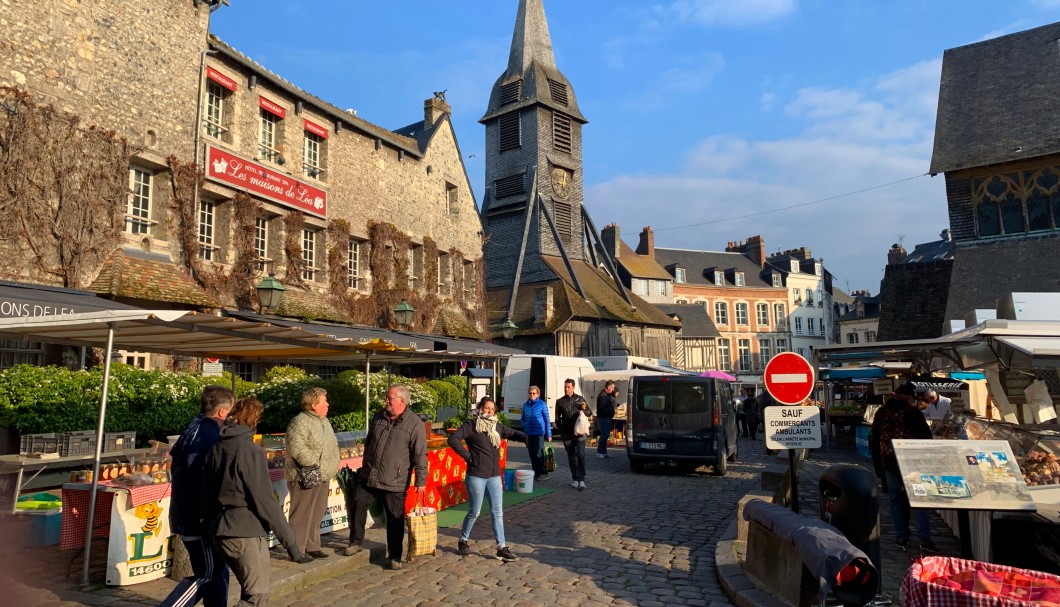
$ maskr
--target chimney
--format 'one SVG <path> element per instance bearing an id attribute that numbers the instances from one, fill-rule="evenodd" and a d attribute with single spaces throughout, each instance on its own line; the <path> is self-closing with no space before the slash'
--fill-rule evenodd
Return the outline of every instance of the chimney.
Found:
<path id="1" fill-rule="evenodd" d="M 766 250 L 763 238 L 759 235 L 755 235 L 747 238 L 743 253 L 753 261 L 763 268 L 766 260 Z"/>
<path id="2" fill-rule="evenodd" d="M 945 242 L 950 242 L 952 238 L 950 230 L 948 228 L 942 230 L 940 234 L 941 240 Z"/>
<path id="3" fill-rule="evenodd" d="M 554 303 L 553 288 L 549 286 L 535 289 L 534 303 L 534 316 L 535 326 L 544 326 L 548 324 L 554 315 Z"/>
<path id="4" fill-rule="evenodd" d="M 613 223 L 604 227 L 601 233 L 601 240 L 604 248 L 608 255 L 617 260 L 621 251 L 619 246 L 620 230 L 618 224 Z"/>
<path id="5" fill-rule="evenodd" d="M 904 263 L 906 258 L 906 251 L 901 244 L 897 243 L 893 244 L 888 253 L 888 265 L 895 265 Z"/>
<path id="6" fill-rule="evenodd" d="M 640 240 L 636 252 L 640 255 L 648 256 L 654 258 L 655 247 L 654 246 L 654 235 L 651 226 L 646 226 L 640 234 Z"/>
<path id="7" fill-rule="evenodd" d="M 451 114 L 451 108 L 445 99 L 444 92 L 435 93 L 435 96 L 424 101 L 424 124 L 425 128 L 430 128 L 440 120 L 444 114 Z"/>

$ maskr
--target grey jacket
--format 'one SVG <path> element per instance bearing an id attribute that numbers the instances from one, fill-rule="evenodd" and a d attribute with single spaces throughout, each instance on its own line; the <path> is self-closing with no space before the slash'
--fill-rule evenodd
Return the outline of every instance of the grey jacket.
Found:
<path id="1" fill-rule="evenodd" d="M 336 436 L 329 420 L 306 411 L 302 411 L 289 423 L 285 437 L 285 454 L 288 462 L 285 468 L 285 480 L 294 482 L 298 480 L 296 463 L 300 466 L 319 465 L 325 483 L 335 476 L 339 468 L 340 454 Z"/>
<path id="2" fill-rule="evenodd" d="M 427 445 L 425 428 L 418 415 L 407 408 L 398 418 L 391 420 L 383 409 L 372 418 L 366 439 L 362 466 L 357 474 L 369 487 L 390 492 L 405 492 L 409 486 L 411 472 L 415 469 L 415 487 L 425 487 L 428 476 Z"/>

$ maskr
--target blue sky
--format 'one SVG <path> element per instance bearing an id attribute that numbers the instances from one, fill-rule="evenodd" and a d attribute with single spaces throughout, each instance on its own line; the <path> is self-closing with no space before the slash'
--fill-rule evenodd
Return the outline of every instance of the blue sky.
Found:
<path id="1" fill-rule="evenodd" d="M 943 178 L 923 176 L 930 162 L 942 51 L 1060 20 L 1059 0 L 544 0 L 558 66 L 570 80 L 588 123 L 584 129 L 586 205 L 597 227 L 617 221 L 624 239 L 635 247 L 641 227 L 652 225 L 660 247 L 723 250 L 726 243 L 761 233 L 769 253 L 805 245 L 825 261 L 839 288 L 878 291 L 888 248 L 901 238 L 906 247 L 936 239 L 947 223 Z M 211 30 L 225 41 L 298 86 L 385 128 L 395 129 L 422 119 L 422 100 L 445 88 L 477 200 L 484 190 L 484 127 L 479 124 L 493 83 L 506 67 L 518 0 L 301 0 L 233 0 L 213 14 Z M 900 183 L 822 202 L 817 201 L 895 182 Z"/>

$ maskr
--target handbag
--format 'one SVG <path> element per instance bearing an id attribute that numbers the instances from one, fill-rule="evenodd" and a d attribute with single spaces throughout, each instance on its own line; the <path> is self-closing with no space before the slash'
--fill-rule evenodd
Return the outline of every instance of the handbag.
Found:
<path id="1" fill-rule="evenodd" d="M 574 426 L 574 436 L 588 436 L 590 432 L 590 422 L 584 411 L 579 411 Z"/>
<path id="2" fill-rule="evenodd" d="M 418 500 L 417 505 L 406 517 L 406 522 L 408 534 L 408 549 L 406 553 L 406 561 L 411 561 L 414 556 L 435 555 L 437 550 L 437 539 L 438 531 L 437 508 L 423 507 Z"/>
<path id="3" fill-rule="evenodd" d="M 556 468 L 555 455 L 554 448 L 550 444 L 545 446 L 543 451 L 544 463 L 544 468 L 546 472 L 554 472 Z"/>
<path id="4" fill-rule="evenodd" d="M 297 473 L 299 485 L 303 490 L 311 489 L 323 483 L 324 481 L 319 465 L 312 465 L 310 466 L 297 466 Z"/>

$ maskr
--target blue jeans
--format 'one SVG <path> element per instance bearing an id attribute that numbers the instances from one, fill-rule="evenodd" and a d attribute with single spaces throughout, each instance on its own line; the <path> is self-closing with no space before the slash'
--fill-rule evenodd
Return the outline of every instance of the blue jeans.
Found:
<path id="1" fill-rule="evenodd" d="M 545 441 L 545 437 L 540 435 L 536 436 L 528 435 L 525 443 L 528 451 L 530 462 L 536 477 L 546 474 L 545 469 L 543 451 Z"/>
<path id="2" fill-rule="evenodd" d="M 599 438 L 597 449 L 597 454 L 607 454 L 607 449 L 608 439 L 611 433 L 613 420 L 610 418 L 605 418 L 597 417 L 597 423 Z"/>
<path id="3" fill-rule="evenodd" d="M 883 470 L 884 477 L 890 498 L 892 519 L 895 531 L 896 539 L 902 539 L 907 540 L 909 536 L 909 525 L 910 505 L 900 473 L 896 471 Z M 917 534 L 919 540 L 931 540 L 930 511 L 926 509 L 915 509 Z"/>
<path id="4" fill-rule="evenodd" d="M 463 522 L 460 538 L 464 542 L 468 541 L 473 527 L 479 515 L 483 500 L 484 493 L 490 504 L 490 510 L 497 546 L 502 548 L 505 544 L 503 517 L 503 492 L 501 476 L 496 476 L 489 478 L 483 478 L 468 475 L 465 479 L 465 484 L 468 491 L 469 501 L 468 512 Z"/>

